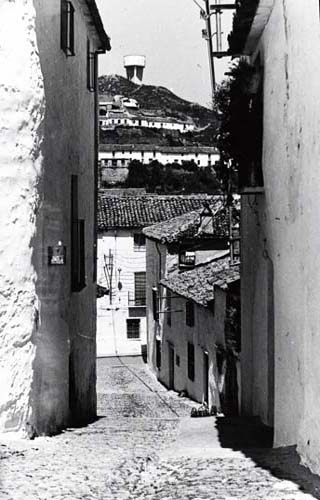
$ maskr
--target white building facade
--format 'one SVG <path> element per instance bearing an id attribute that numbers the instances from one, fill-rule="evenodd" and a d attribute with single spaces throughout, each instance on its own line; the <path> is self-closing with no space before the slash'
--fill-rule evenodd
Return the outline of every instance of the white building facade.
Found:
<path id="1" fill-rule="evenodd" d="M 207 167 L 214 166 L 219 160 L 219 154 L 216 148 L 212 147 L 199 146 L 195 147 L 194 146 L 178 147 L 143 145 L 115 145 L 101 144 L 99 150 L 100 169 L 113 167 L 118 168 L 126 168 L 132 160 L 137 160 L 145 164 L 148 164 L 153 161 L 157 161 L 163 164 L 172 163 L 176 163 L 181 164 L 192 161 L 200 167 Z"/>

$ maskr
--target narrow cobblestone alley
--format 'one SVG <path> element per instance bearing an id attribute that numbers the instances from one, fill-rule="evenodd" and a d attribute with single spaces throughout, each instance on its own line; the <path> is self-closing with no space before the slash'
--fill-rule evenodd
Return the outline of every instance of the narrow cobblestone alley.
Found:
<path id="1" fill-rule="evenodd" d="M 0 500 L 29 500 L 98 500 L 116 499 L 180 500 L 190 499 L 197 500 L 256 500 L 261 499 L 294 500 L 320 498 L 320 485 L 318 479 L 298 464 L 298 460 L 293 448 L 279 450 L 257 449 L 253 441 L 248 444 L 256 448 L 240 452 L 220 445 L 220 439 L 227 447 L 236 442 L 239 449 L 250 436 L 250 430 L 255 431 L 255 423 L 218 419 L 217 426 L 215 417 L 191 419 L 189 415 L 193 403 L 167 390 L 158 383 L 140 358 L 98 359 L 98 420 L 86 428 L 70 429 L 58 436 L 50 438 L 38 438 L 32 441 L 1 441 L 1 477 Z"/>

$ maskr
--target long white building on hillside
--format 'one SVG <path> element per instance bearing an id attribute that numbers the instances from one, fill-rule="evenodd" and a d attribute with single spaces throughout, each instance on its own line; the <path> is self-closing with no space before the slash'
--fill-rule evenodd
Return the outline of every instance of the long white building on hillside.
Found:
<path id="1" fill-rule="evenodd" d="M 196 129 L 195 124 L 191 121 L 180 121 L 170 117 L 150 116 L 146 116 L 142 114 L 132 114 L 126 111 L 113 109 L 101 115 L 101 109 L 99 115 L 99 122 L 101 130 L 112 130 L 119 126 L 130 127 L 140 127 L 161 129 L 170 130 L 176 130 L 182 133 L 194 131 Z"/>
<path id="2" fill-rule="evenodd" d="M 144 164 L 148 164 L 155 160 L 163 164 L 174 163 L 182 164 L 184 162 L 194 161 L 200 167 L 205 167 L 214 166 L 219 160 L 219 153 L 217 149 L 213 147 L 197 146 L 175 147 L 167 146 L 163 146 L 131 144 L 126 144 L 122 145 L 118 144 L 101 144 L 99 150 L 99 159 L 101 169 L 106 168 L 126 168 L 132 160 L 138 160 Z"/>

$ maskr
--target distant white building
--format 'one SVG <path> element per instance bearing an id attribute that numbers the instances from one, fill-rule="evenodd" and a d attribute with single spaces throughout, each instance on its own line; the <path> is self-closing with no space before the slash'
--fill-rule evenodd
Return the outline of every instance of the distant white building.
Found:
<path id="1" fill-rule="evenodd" d="M 126 108 L 133 110 L 138 108 L 138 104 L 136 100 L 123 98 L 122 105 L 113 101 L 100 102 L 99 109 L 99 123 L 102 130 L 114 129 L 119 126 L 130 127 L 137 127 L 152 128 L 178 131 L 181 133 L 191 132 L 195 130 L 196 126 L 191 120 L 181 121 L 169 117 L 153 116 L 147 116 L 142 113 L 131 114 Z"/>
<path id="2" fill-rule="evenodd" d="M 220 157 L 217 149 L 213 147 L 197 146 L 176 147 L 166 146 L 141 145 L 137 144 L 133 145 L 105 144 L 101 144 L 99 150 L 99 157 L 101 172 L 105 168 L 126 168 L 132 160 L 137 160 L 145 164 L 149 163 L 156 160 L 163 164 L 172 163 L 177 163 L 181 165 L 184 162 L 194 161 L 200 167 L 208 167 L 213 166 L 218 162 Z"/>

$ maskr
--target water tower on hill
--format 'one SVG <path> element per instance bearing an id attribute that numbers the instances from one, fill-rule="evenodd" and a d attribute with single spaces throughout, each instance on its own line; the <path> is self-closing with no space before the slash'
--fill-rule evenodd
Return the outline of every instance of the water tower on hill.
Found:
<path id="1" fill-rule="evenodd" d="M 133 82 L 137 84 L 142 84 L 143 76 L 144 69 L 146 64 L 146 57 L 142 55 L 128 55 L 124 57 L 124 66 L 126 70 L 126 74 L 128 79 Z"/>

